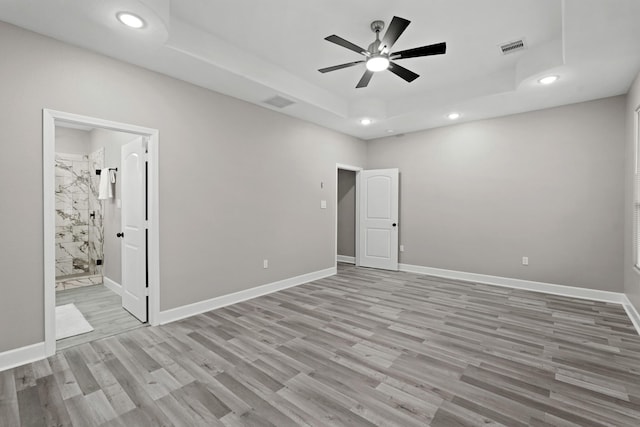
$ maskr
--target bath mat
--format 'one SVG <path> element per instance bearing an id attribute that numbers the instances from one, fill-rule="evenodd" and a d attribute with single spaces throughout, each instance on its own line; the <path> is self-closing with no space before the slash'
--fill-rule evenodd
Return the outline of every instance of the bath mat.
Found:
<path id="1" fill-rule="evenodd" d="M 88 322 L 83 315 L 73 303 L 56 307 L 56 340 L 78 335 L 93 331 L 94 329 Z"/>

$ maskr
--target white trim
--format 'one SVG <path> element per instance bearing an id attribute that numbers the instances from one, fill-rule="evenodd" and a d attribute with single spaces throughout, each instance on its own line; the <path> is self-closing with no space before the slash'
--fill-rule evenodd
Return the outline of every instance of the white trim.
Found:
<path id="1" fill-rule="evenodd" d="M 635 307 L 631 302 L 626 295 L 623 295 L 623 302 L 622 304 L 626 312 L 634 326 L 640 336 L 640 314 Z"/>
<path id="2" fill-rule="evenodd" d="M 342 255 L 336 255 L 336 261 L 339 262 L 353 264 L 355 264 L 355 257 Z"/>
<path id="3" fill-rule="evenodd" d="M 303 284 L 316 280 L 331 276 L 336 274 L 336 268 L 333 267 L 313 272 L 267 284 L 241 291 L 171 309 L 159 312 L 159 323 L 164 324 L 182 319 L 237 303 Z"/>
<path id="4" fill-rule="evenodd" d="M 148 227 L 149 231 L 148 253 L 149 275 L 149 324 L 154 325 L 159 325 L 160 299 L 160 251 L 159 244 L 158 157 L 159 131 L 155 129 L 111 121 L 48 109 L 43 109 L 43 164 L 44 266 L 44 312 L 45 352 L 47 357 L 55 354 L 56 345 L 55 336 L 55 199 L 55 125 L 61 123 L 81 125 L 141 135 L 148 137 L 149 167 L 147 179 L 148 191 L 149 215 Z"/>
<path id="5" fill-rule="evenodd" d="M 335 245 L 336 263 L 335 265 L 336 269 L 339 255 L 337 255 L 338 237 L 338 170 L 344 170 L 356 172 L 356 188 L 355 223 L 355 255 L 353 264 L 359 265 L 359 249 L 358 245 L 359 239 L 359 224 L 360 220 L 359 215 L 359 194 L 360 196 L 359 179 L 360 173 L 363 169 L 362 167 L 338 163 L 336 163 L 335 201 Z"/>
<path id="6" fill-rule="evenodd" d="M 526 290 L 595 301 L 623 304 L 625 296 L 623 293 L 597 290 L 540 282 L 496 276 L 450 270 L 405 264 L 399 264 L 399 271 L 429 275 L 446 278 L 473 282 Z"/>
<path id="7" fill-rule="evenodd" d="M 6 370 L 29 363 L 30 363 L 47 358 L 45 342 L 38 343 L 18 348 L 0 353 L 0 372 Z"/>
<path id="8" fill-rule="evenodd" d="M 103 276 L 103 285 L 118 295 L 122 295 L 122 286 L 118 283 L 111 279 L 105 276 L 104 278 Z"/>
<path id="9" fill-rule="evenodd" d="M 363 169 L 362 167 L 349 165 L 338 163 L 336 163 L 336 169 L 340 169 L 349 171 L 358 172 L 362 171 Z"/>

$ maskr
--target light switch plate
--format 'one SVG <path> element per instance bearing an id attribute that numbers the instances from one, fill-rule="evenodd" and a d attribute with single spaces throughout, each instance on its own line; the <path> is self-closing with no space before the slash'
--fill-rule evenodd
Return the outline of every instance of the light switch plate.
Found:
<path id="1" fill-rule="evenodd" d="M 116 199 L 116 206 L 117 208 L 121 208 L 121 199 Z"/>
<path id="2" fill-rule="evenodd" d="M 325 209 L 327 208 L 327 204 L 326 200 L 321 200 L 321 209 Z"/>

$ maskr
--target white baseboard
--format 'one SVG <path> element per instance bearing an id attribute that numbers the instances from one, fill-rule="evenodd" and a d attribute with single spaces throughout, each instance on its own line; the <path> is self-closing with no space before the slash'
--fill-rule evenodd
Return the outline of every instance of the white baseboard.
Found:
<path id="1" fill-rule="evenodd" d="M 625 303 L 626 296 L 622 293 L 589 289 L 541 282 L 487 275 L 450 270 L 428 267 L 404 264 L 399 264 L 400 271 L 422 274 L 467 281 L 538 292 L 589 300 L 621 304 Z"/>
<path id="2" fill-rule="evenodd" d="M 45 346 L 44 342 L 34 344 L 7 351 L 0 353 L 0 371 L 6 370 L 29 363 L 46 358 Z"/>
<path id="3" fill-rule="evenodd" d="M 635 307 L 631 302 L 625 294 L 624 299 L 623 306 L 626 312 L 633 324 L 635 328 L 640 336 L 640 314 Z"/>
<path id="4" fill-rule="evenodd" d="M 159 323 L 164 324 L 213 310 L 268 294 L 323 278 L 331 276 L 336 274 L 336 268 L 332 267 L 327 269 L 317 271 L 263 285 L 226 295 L 163 311 L 159 312 Z"/>
<path id="5" fill-rule="evenodd" d="M 122 287 L 120 284 L 105 276 L 104 278 L 103 276 L 103 285 L 115 293 L 119 295 L 122 295 Z"/>
<path id="6" fill-rule="evenodd" d="M 336 261 L 339 262 L 353 264 L 355 264 L 355 257 L 342 255 L 336 255 Z"/>

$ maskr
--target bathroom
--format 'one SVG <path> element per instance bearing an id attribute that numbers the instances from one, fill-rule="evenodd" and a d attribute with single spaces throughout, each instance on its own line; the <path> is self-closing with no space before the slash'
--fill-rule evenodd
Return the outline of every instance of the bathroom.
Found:
<path id="1" fill-rule="evenodd" d="M 67 124 L 55 128 L 55 241 L 56 333 L 59 349 L 83 343 L 141 326 L 141 322 L 123 309 L 121 295 L 121 239 L 117 237 L 121 230 L 121 148 L 138 135 L 78 125 Z"/>

